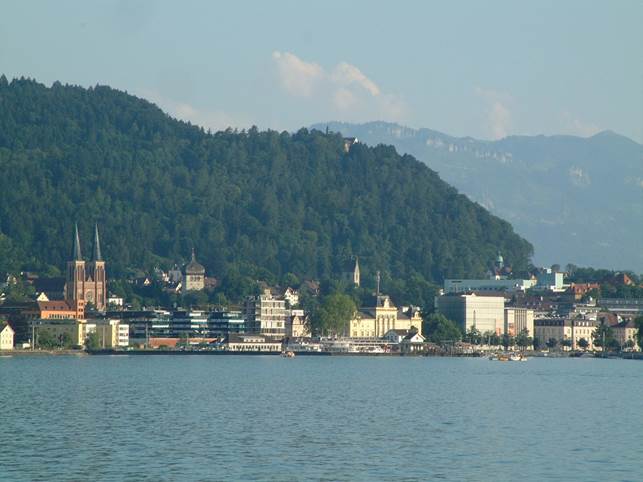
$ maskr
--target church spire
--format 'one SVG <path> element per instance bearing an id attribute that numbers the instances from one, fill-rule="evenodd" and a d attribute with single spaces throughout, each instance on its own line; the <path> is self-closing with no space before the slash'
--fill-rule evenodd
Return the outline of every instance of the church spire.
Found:
<path id="1" fill-rule="evenodd" d="M 82 256 L 81 252 L 79 235 L 77 223 L 75 225 L 75 234 L 73 250 L 72 255 L 72 259 L 76 261 L 82 261 Z"/>
<path id="2" fill-rule="evenodd" d="M 95 233 L 93 251 L 93 261 L 103 261 L 102 257 L 100 245 L 99 235 L 97 223 L 95 226 Z"/>

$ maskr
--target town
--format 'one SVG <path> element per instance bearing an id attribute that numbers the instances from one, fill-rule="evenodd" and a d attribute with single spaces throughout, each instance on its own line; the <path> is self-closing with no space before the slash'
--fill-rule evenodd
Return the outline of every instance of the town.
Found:
<path id="1" fill-rule="evenodd" d="M 191 297 L 191 306 L 133 306 L 128 299 L 111 292 L 98 229 L 96 225 L 90 259 L 85 261 L 77 226 L 64 277 L 52 278 L 29 272 L 7 276 L 0 295 L 0 351 L 85 350 L 96 353 L 169 353 L 326 354 L 396 355 L 476 355 L 497 351 L 555 355 L 588 356 L 593 353 L 639 355 L 643 320 L 643 287 L 633 274 L 617 272 L 594 282 L 568 282 L 560 267 L 540 268 L 527 279 L 515 278 L 499 252 L 485 279 L 445 279 L 442 288 L 436 290 L 433 306 L 397 305 L 381 286 L 380 271 L 376 272 L 375 290 L 361 300 L 339 292 L 323 295 L 319 281 L 308 280 L 292 286 L 276 287 L 257 281 L 256 292 L 245 297 L 241 304 L 209 304 L 206 298 Z M 192 249 L 190 262 L 167 271 L 157 268 L 150 275 L 125 280 L 134 287 L 160 286 L 164 292 L 196 295 L 214 288 L 219 280 L 209 277 Z M 337 276 L 337 285 L 349 294 L 362 286 L 359 258 L 354 257 Z M 600 293 L 622 294 L 610 298 Z"/>

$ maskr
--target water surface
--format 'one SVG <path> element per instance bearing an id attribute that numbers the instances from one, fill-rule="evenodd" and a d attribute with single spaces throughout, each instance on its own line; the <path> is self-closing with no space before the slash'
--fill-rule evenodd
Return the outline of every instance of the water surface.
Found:
<path id="1" fill-rule="evenodd" d="M 431 479 L 481 481 L 546 480 L 619 481 L 643 480 L 643 363 L 637 361 L 580 359 L 532 359 L 525 363 L 499 363 L 484 359 L 412 358 L 298 357 L 294 359 L 266 356 L 148 356 L 34 357 L 0 357 L 0 481 L 110 480 L 398 480 L 421 481 Z"/>

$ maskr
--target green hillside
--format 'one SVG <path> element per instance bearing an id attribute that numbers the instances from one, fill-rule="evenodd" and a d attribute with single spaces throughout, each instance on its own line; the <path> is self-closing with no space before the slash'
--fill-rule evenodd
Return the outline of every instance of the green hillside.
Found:
<path id="1" fill-rule="evenodd" d="M 100 225 L 103 250 L 112 277 L 122 276 L 128 269 L 170 265 L 188 258 L 192 246 L 211 276 L 223 277 L 230 272 L 278 283 L 289 273 L 301 278 L 332 279 L 352 255 L 359 255 L 363 278 L 370 280 L 377 269 L 387 278 L 415 283 L 438 282 L 445 276 L 483 275 L 498 249 L 517 270 L 526 268 L 533 250 L 530 244 L 515 234 L 508 223 L 495 217 L 442 181 L 436 173 L 409 155 L 399 156 L 392 147 L 355 145 L 347 156 L 340 135 L 302 129 L 294 134 L 255 130 L 208 133 L 197 127 L 173 119 L 147 101 L 107 87 L 84 88 L 55 84 L 50 88 L 26 79 L 9 82 L 2 76 L 0 86 L 0 271 L 62 268 L 70 253 L 74 221 L 78 221 L 87 255 L 94 222 Z"/>

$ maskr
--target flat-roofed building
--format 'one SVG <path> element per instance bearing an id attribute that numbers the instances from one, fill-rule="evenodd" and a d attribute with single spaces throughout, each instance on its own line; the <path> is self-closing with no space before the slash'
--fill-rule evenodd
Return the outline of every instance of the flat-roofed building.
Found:
<path id="1" fill-rule="evenodd" d="M 504 333 L 512 336 L 516 336 L 524 330 L 527 330 L 529 336 L 534 337 L 534 311 L 526 308 L 510 307 L 506 307 L 504 313 L 505 318 L 504 321 Z"/>
<path id="2" fill-rule="evenodd" d="M 285 328 L 287 313 L 284 299 L 275 297 L 269 289 L 265 289 L 263 294 L 247 299 L 244 306 L 244 317 L 248 325 L 248 332 L 255 333 L 280 338 L 285 336 Z"/>
<path id="3" fill-rule="evenodd" d="M 535 285 L 535 280 L 511 279 L 493 279 L 445 279 L 444 284 L 444 290 L 445 294 L 452 294 L 461 293 L 465 294 L 472 291 L 485 292 L 500 292 L 504 291 L 509 293 L 519 291 L 523 292 Z"/>
<path id="4" fill-rule="evenodd" d="M 472 294 L 462 295 L 453 295 L 436 296 L 435 305 L 438 312 L 442 314 L 447 318 L 457 323 L 464 332 L 468 332 L 473 326 L 482 333 L 491 332 L 501 335 L 504 330 L 505 320 L 505 298 L 498 296 L 488 296 Z"/>
<path id="5" fill-rule="evenodd" d="M 98 346 L 105 349 L 122 348 L 129 346 L 129 325 L 121 322 L 120 320 L 115 319 L 111 319 L 102 321 L 87 323 L 87 334 L 96 333 L 98 340 Z"/>

